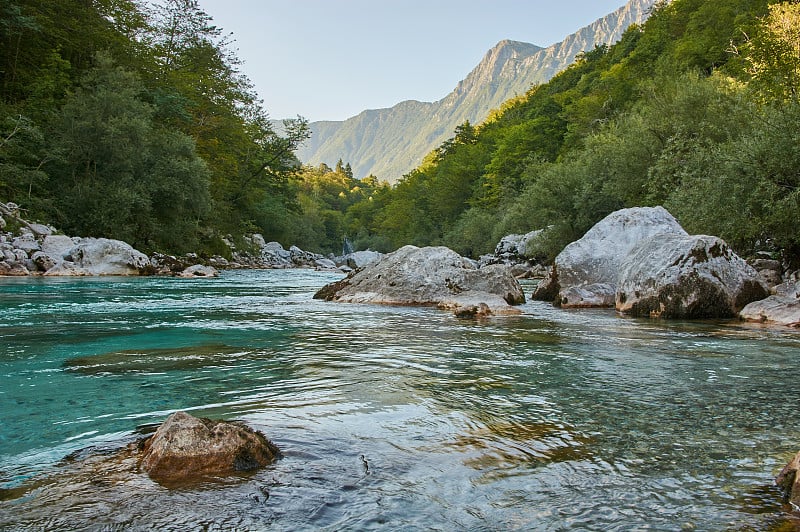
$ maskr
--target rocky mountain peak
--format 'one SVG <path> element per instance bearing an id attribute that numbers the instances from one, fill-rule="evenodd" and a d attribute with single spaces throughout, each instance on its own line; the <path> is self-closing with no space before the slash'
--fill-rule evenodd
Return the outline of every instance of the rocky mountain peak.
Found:
<path id="1" fill-rule="evenodd" d="M 312 137 L 298 152 L 298 158 L 309 164 L 329 163 L 341 159 L 351 163 L 355 176 L 359 178 L 372 174 L 393 183 L 422 162 L 424 156 L 452 135 L 455 128 L 466 120 L 476 124 L 482 122 L 493 109 L 497 109 L 507 100 L 526 93 L 532 85 L 543 83 L 571 64 L 578 53 L 592 49 L 598 44 L 613 44 L 631 24 L 644 22 L 658 0 L 631 0 L 621 8 L 566 37 L 563 41 L 544 48 L 533 44 L 503 39 L 487 52 L 479 64 L 447 95 L 437 102 L 403 102 L 391 108 L 367 111 L 342 122 L 311 123 Z"/>

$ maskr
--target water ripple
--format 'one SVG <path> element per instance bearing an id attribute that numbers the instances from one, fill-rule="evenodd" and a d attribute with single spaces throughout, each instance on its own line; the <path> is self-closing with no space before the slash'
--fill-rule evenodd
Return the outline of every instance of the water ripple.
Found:
<path id="1" fill-rule="evenodd" d="M 142 279 L 0 280 L 0 359 L 2 424 L 0 434 L 0 529 L 200 529 L 283 530 L 311 529 L 496 530 L 766 529 L 787 522 L 770 479 L 800 445 L 800 434 L 791 422 L 798 407 L 784 395 L 797 383 L 800 334 L 714 322 L 683 323 L 625 319 L 610 311 L 563 311 L 535 301 L 522 306 L 523 316 L 476 321 L 460 320 L 436 309 L 333 304 L 311 300 L 313 292 L 336 275 L 306 271 L 239 272 L 210 280 Z M 120 450 L 179 408 L 207 417 L 243 419 L 276 441 L 285 458 L 254 475 L 181 490 L 166 490 L 138 472 L 134 459 Z"/>

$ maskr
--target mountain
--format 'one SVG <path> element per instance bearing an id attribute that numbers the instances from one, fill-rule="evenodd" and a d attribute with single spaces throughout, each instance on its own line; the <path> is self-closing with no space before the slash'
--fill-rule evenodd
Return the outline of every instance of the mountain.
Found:
<path id="1" fill-rule="evenodd" d="M 527 43 L 504 40 L 488 51 L 482 60 L 452 92 L 437 102 L 404 101 L 390 108 L 365 111 L 344 121 L 311 122 L 312 137 L 297 152 L 299 159 L 309 164 L 334 163 L 340 159 L 350 163 L 357 178 L 372 174 L 383 180 L 394 182 L 419 164 L 424 156 L 454 134 L 455 127 L 467 120 L 474 124 L 482 122 L 490 112 L 509 99 L 527 92 L 532 85 L 545 82 L 572 63 L 578 53 L 591 49 L 597 44 L 616 42 L 631 24 L 644 22 L 656 0 L 630 0 L 625 6 L 585 27 L 561 41 L 546 48 Z"/>

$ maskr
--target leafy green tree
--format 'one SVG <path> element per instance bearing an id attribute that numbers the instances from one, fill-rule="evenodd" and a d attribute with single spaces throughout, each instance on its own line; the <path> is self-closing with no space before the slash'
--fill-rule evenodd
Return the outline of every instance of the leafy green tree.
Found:
<path id="1" fill-rule="evenodd" d="M 740 136 L 706 150 L 697 150 L 689 154 L 683 177 L 683 185 L 674 191 L 667 203 L 689 230 L 717 234 L 744 252 L 760 249 L 783 249 L 787 254 L 786 258 L 796 262 L 800 254 L 800 238 L 796 229 L 800 219 L 800 178 L 797 171 L 800 164 L 800 134 L 795 126 L 800 118 L 800 104 L 793 102 L 784 106 L 763 109 L 760 116 Z"/>
<path id="2" fill-rule="evenodd" d="M 769 6 L 769 15 L 758 29 L 753 38 L 744 49 L 749 60 L 753 86 L 770 99 L 785 100 L 800 98 L 800 5 L 796 2 L 790 3 L 786 2 Z"/>
<path id="3" fill-rule="evenodd" d="M 136 75 L 115 65 L 106 54 L 98 54 L 96 67 L 88 72 L 78 89 L 68 98 L 52 128 L 52 162 L 45 166 L 53 184 L 53 215 L 61 227 L 72 234 L 115 237 L 145 249 L 184 249 L 196 243 L 196 226 L 209 209 L 208 173 L 204 163 L 196 155 L 192 141 L 183 134 L 158 129 L 152 121 L 153 108 L 141 98 L 144 88 Z"/>
<path id="4" fill-rule="evenodd" d="M 21 114 L 13 115 L 13 109 L 0 105 L 0 173 L 0 197 L 25 205 L 35 215 L 41 215 L 42 197 L 48 178 L 42 167 L 48 160 L 44 152 L 46 143 L 44 134 L 30 119 Z"/>

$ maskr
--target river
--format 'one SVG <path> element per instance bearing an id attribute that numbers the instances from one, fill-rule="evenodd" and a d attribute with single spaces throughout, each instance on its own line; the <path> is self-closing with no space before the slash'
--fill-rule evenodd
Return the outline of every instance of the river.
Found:
<path id="1" fill-rule="evenodd" d="M 192 530 L 764 530 L 800 526 L 785 515 L 772 479 L 799 448 L 800 333 L 727 322 L 670 322 L 623 318 L 608 310 L 561 310 L 537 301 L 522 305 L 523 316 L 464 321 L 437 309 L 341 304 L 312 300 L 313 292 L 338 275 L 303 270 L 227 271 L 218 279 L 136 278 L 0 278 L 0 530 Z M 280 446 L 284 458 L 255 474 L 182 488 L 164 488 L 112 456 L 176 409 L 211 418 L 242 419 Z"/>

